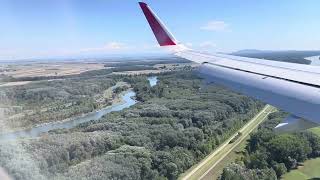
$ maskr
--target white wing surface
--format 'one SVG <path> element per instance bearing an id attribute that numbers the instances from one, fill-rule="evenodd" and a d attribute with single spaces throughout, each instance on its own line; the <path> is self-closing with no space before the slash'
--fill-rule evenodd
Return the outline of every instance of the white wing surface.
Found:
<path id="1" fill-rule="evenodd" d="M 237 91 L 256 98 L 273 105 L 304 119 L 316 123 L 320 124 L 320 67 L 275 61 L 269 61 L 258 59 L 219 54 L 210 54 L 198 52 L 188 48 L 178 42 L 168 30 L 147 4 L 140 2 L 140 5 L 159 44 L 171 50 L 175 55 L 201 64 L 197 72 L 209 81 L 221 84 Z"/>

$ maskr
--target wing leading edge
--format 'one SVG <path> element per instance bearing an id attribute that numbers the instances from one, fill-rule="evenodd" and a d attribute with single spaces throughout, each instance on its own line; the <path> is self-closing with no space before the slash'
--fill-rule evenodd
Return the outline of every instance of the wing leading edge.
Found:
<path id="1" fill-rule="evenodd" d="M 207 54 L 199 52 L 186 48 L 183 44 L 179 44 L 176 40 L 164 25 L 147 4 L 140 2 L 140 5 L 160 46 L 165 46 L 175 54 L 175 55 L 201 64 L 199 68 L 199 73 L 209 81 L 214 81 L 247 95 L 251 96 L 278 107 L 295 115 L 316 123 L 320 124 L 320 68 L 307 65 L 270 61 L 219 54 Z"/>

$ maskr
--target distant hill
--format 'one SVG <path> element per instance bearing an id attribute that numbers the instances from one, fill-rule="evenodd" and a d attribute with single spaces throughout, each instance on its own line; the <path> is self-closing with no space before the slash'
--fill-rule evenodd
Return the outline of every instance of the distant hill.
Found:
<path id="1" fill-rule="evenodd" d="M 303 64 L 309 64 L 312 62 L 303 58 L 320 55 L 320 51 L 297 51 L 293 50 L 287 51 L 278 51 L 260 50 L 250 49 L 246 49 L 244 50 L 237 51 L 233 53 L 230 54 L 233 55 L 245 57 L 257 58 L 270 60 L 279 61 L 289 62 Z"/>

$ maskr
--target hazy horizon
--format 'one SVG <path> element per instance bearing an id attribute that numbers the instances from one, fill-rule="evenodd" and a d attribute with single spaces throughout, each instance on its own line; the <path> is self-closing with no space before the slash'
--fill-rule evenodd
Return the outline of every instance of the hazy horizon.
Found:
<path id="1" fill-rule="evenodd" d="M 32 0 L 25 2 L 14 0 L 4 0 L 0 8 L 0 34 L 1 38 L 0 47 L 0 60 L 10 60 L 44 58 L 97 57 L 117 54 L 124 55 L 128 54 L 132 55 L 149 53 L 163 54 L 167 53 L 163 49 L 159 48 L 136 1 L 132 2 L 125 2 L 113 0 L 105 1 L 74 1 L 70 0 L 64 1 L 42 1 Z M 231 52 L 246 49 L 281 50 L 318 50 L 319 36 L 313 36 L 320 30 L 318 9 L 320 2 L 315 0 L 302 2 L 285 0 L 280 2 L 275 0 L 265 2 L 247 1 L 216 1 L 202 0 L 195 2 L 173 1 L 163 0 L 165 1 L 146 0 L 173 33 L 179 41 L 195 49 L 213 52 Z"/>

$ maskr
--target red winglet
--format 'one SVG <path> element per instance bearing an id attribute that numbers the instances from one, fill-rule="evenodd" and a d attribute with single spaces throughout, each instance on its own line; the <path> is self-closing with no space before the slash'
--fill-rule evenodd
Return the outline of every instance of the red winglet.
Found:
<path id="1" fill-rule="evenodd" d="M 147 4 L 143 2 L 139 2 L 139 4 L 150 26 L 160 46 L 166 46 L 175 45 L 177 44 L 175 39 L 165 26 L 152 10 L 150 8 Z"/>

